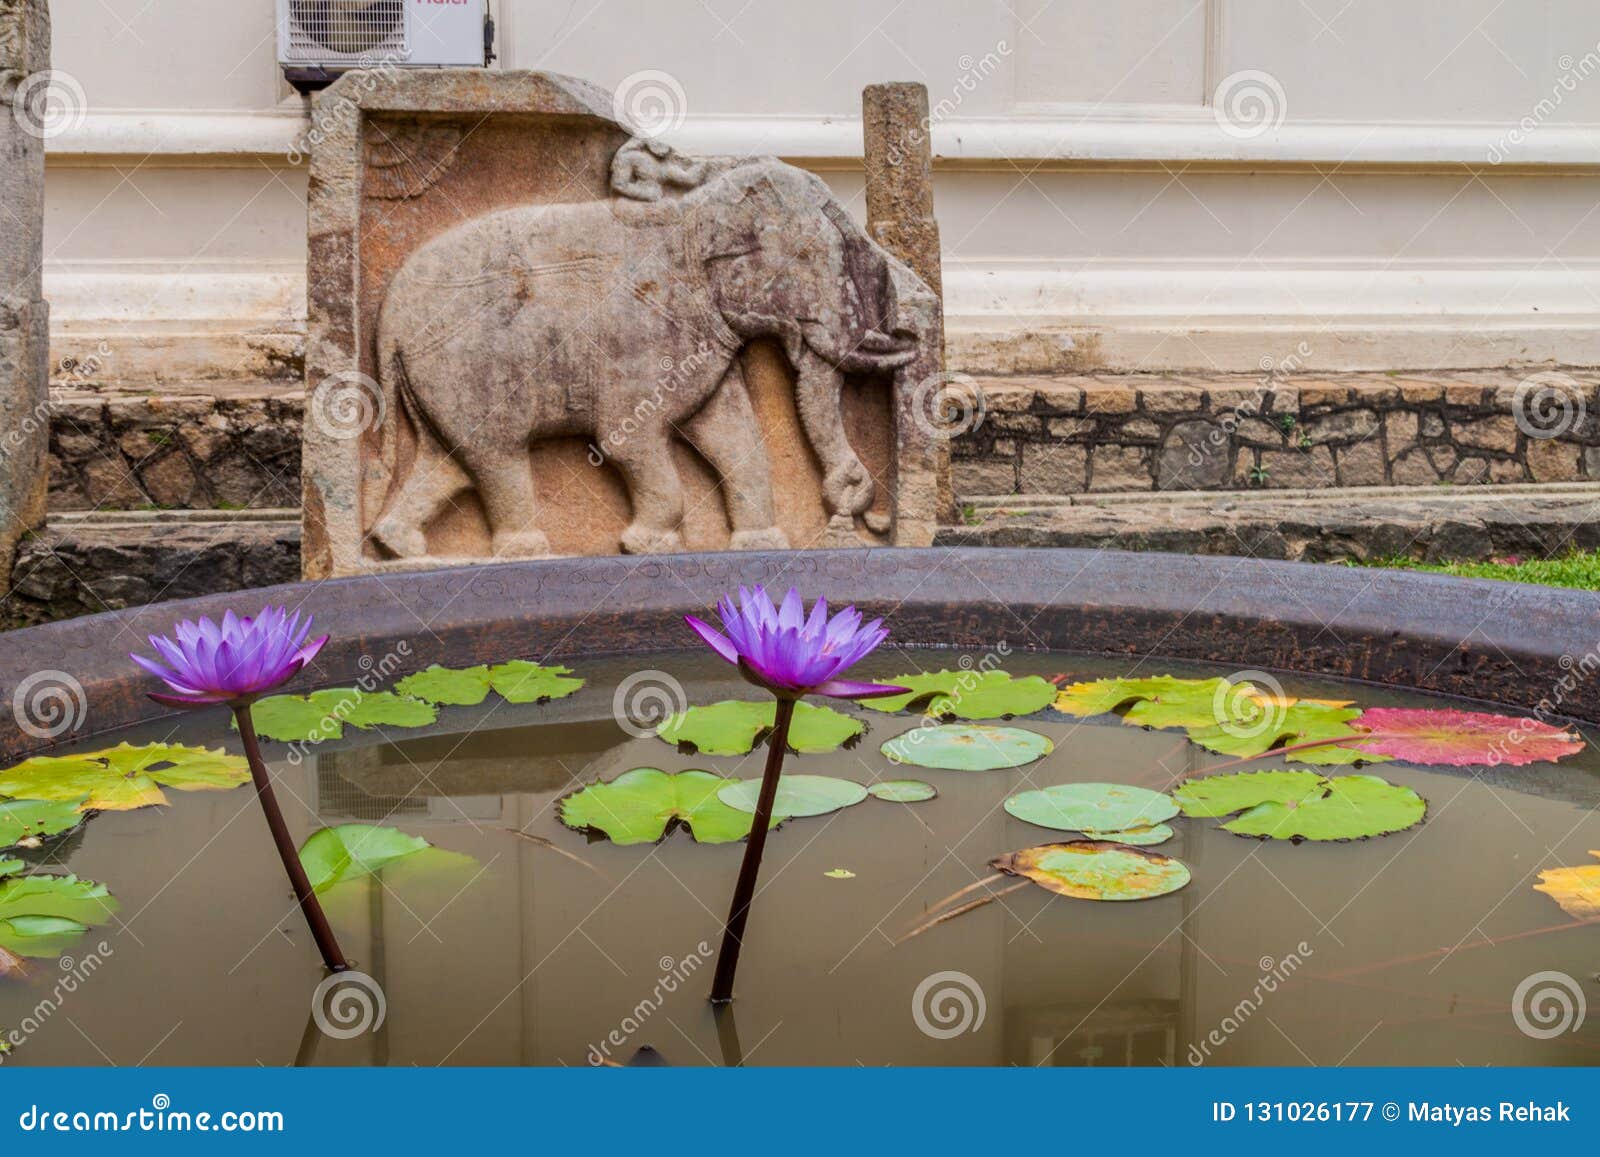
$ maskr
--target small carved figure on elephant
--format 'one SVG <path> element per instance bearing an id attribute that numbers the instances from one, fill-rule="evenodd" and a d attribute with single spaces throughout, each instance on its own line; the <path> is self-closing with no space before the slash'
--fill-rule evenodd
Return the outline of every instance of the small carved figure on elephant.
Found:
<path id="1" fill-rule="evenodd" d="M 630 554 L 681 550 L 684 495 L 670 447 L 681 436 L 709 463 L 724 485 L 733 550 L 788 547 L 775 515 L 771 471 L 737 355 L 753 338 L 777 338 L 796 373 L 796 412 L 823 471 L 823 501 L 835 523 L 863 518 L 876 531 L 887 525 L 869 511 L 875 493 L 871 476 L 846 437 L 842 406 L 845 373 L 889 373 L 918 356 L 918 334 L 897 327 L 887 255 L 843 211 L 819 179 L 772 158 L 713 169 L 701 185 L 677 197 L 649 203 L 626 198 L 502 209 L 461 224 L 420 247 L 393 276 L 381 309 L 376 334 L 378 367 L 386 399 L 400 403 L 418 434 L 417 452 L 395 483 L 370 535 L 380 546 L 402 559 L 426 554 L 425 528 L 458 493 L 470 487 L 481 497 L 497 557 L 534 557 L 550 553 L 536 502 L 529 447 L 541 438 L 583 437 L 620 471 L 632 502 L 632 518 L 619 543 Z"/>
<path id="2" fill-rule="evenodd" d="M 705 180 L 710 166 L 708 161 L 687 158 L 679 154 L 664 142 L 649 137 L 634 137 L 619 148 L 614 155 L 610 172 L 611 190 L 621 196 L 643 201 L 658 201 L 668 186 L 686 189 L 694 188 Z"/>

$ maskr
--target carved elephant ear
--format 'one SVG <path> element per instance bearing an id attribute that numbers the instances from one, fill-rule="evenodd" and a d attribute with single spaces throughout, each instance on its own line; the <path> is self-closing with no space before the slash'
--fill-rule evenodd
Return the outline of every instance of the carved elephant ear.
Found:
<path id="1" fill-rule="evenodd" d="M 706 181 L 703 187 L 706 197 L 698 214 L 699 250 L 706 259 L 741 256 L 759 250 L 764 225 L 770 228 L 779 222 L 793 220 L 806 208 L 803 191 L 795 186 L 795 178 L 808 176 L 772 158 L 742 162 Z"/>
<path id="2" fill-rule="evenodd" d="M 730 175 L 698 215 L 699 250 L 704 260 L 736 257 L 756 252 L 761 246 L 762 223 L 773 220 L 776 203 L 775 191 L 764 177 L 747 182 Z"/>
<path id="3" fill-rule="evenodd" d="M 456 123 L 367 118 L 365 132 L 365 168 L 363 191 L 365 195 L 383 200 L 401 200 L 417 197 L 438 182 L 454 163 L 464 132 Z"/>

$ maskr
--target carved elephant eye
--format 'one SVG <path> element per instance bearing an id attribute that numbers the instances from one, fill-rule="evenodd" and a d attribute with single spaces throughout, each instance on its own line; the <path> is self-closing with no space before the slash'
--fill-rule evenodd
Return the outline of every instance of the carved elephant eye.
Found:
<path id="1" fill-rule="evenodd" d="M 715 249 L 707 254 L 705 260 L 710 261 L 729 259 L 748 255 L 758 252 L 760 248 L 759 244 L 752 241 L 745 245 L 737 245 L 731 244 L 727 247 Z"/>

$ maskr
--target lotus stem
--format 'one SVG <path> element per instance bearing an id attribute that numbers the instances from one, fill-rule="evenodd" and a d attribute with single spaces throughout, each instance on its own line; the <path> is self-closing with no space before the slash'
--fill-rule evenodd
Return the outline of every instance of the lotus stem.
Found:
<path id="1" fill-rule="evenodd" d="M 733 986 L 749 911 L 753 899 L 761 861 L 771 821 L 796 700 L 778 697 L 765 767 L 752 824 L 719 951 L 710 999 L 713 1004 L 723 1004 L 733 1000 Z"/>
<path id="2" fill-rule="evenodd" d="M 1424 962 L 1481 947 L 1498 946 L 1511 942 L 1552 933 L 1567 931 L 1600 923 L 1600 916 L 1565 922 L 1457 945 L 1453 947 L 1434 950 L 1356 966 L 1323 975 L 1319 979 L 1343 982 L 1355 977 L 1385 970 L 1393 967 Z"/>
<path id="3" fill-rule="evenodd" d="M 611 879 L 607 874 L 586 859 L 558 846 L 548 839 L 515 828 L 505 828 L 504 830 L 515 836 L 566 858 L 584 868 L 602 879 Z"/>
<path id="4" fill-rule="evenodd" d="M 1028 886 L 1032 881 L 1024 879 L 1000 890 L 944 912 L 918 926 L 896 940 L 893 946 L 898 946 L 938 925 L 993 902 L 1007 894 Z"/>
<path id="5" fill-rule="evenodd" d="M 712 1013 L 717 1032 L 720 1050 L 725 1067 L 744 1067 L 744 1056 L 733 1005 L 729 1003 L 714 1006 Z"/>
<path id="6" fill-rule="evenodd" d="M 256 792 L 277 849 L 313 938 L 328 970 L 334 973 L 348 971 L 350 967 L 341 950 L 332 929 L 309 881 L 275 796 L 260 750 L 249 703 L 234 706 L 234 711 Z"/>
<path id="7" fill-rule="evenodd" d="M 1357 735 L 1326 739 L 1312 740 L 1270 749 L 1255 755 L 1247 756 L 1198 769 L 1196 777 L 1206 776 L 1222 771 L 1293 752 L 1354 742 L 1364 743 L 1393 737 L 1378 733 L 1362 733 Z"/>
<path id="8" fill-rule="evenodd" d="M 928 906 L 924 913 L 924 917 L 938 911 L 963 896 L 1004 878 L 1005 874 L 997 871 L 988 874 Z"/>

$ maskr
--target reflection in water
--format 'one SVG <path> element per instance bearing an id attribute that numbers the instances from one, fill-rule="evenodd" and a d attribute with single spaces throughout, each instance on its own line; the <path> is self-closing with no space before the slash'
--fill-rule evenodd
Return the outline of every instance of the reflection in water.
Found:
<path id="1" fill-rule="evenodd" d="M 384 1064 L 979 1064 L 1068 1065 L 1426 1063 L 1590 1064 L 1600 1059 L 1600 1016 L 1549 1040 L 1526 1036 L 1511 1015 L 1511 993 L 1531 973 L 1563 971 L 1593 998 L 1591 937 L 1529 886 L 1537 868 L 1583 862 L 1600 841 L 1600 758 L 1593 749 L 1559 767 L 1382 770 L 1430 800 L 1428 822 L 1410 832 L 1362 843 L 1294 846 L 1236 838 L 1209 820 L 1173 820 L 1177 836 L 1158 850 L 1190 865 L 1194 882 L 1176 894 L 1138 903 L 1085 903 L 1027 887 L 891 949 L 936 900 L 983 877 L 990 857 L 1062 837 L 1011 818 L 998 805 L 1014 791 L 1073 781 L 1119 781 L 1161 787 L 1212 758 L 1164 733 L 1046 714 L 1018 722 L 1055 740 L 1053 755 L 1018 771 L 918 773 L 939 787 L 938 799 L 908 806 L 871 799 L 830 816 L 790 821 L 772 835 L 735 1006 L 719 1017 L 705 1003 L 721 911 L 739 863 L 739 845 L 700 846 L 680 829 L 655 847 L 589 843 L 557 822 L 554 804 L 567 791 L 640 765 L 754 777 L 762 756 L 704 758 L 622 731 L 610 717 L 611 691 L 632 666 L 597 659 L 584 691 L 554 704 L 444 711 L 440 732 L 383 743 L 359 731 L 275 770 L 297 839 L 326 823 L 388 823 L 473 860 L 461 873 L 354 880 L 324 897 L 347 952 L 388 1001 L 382 1025 L 342 1040 L 318 1030 L 308 1007 L 322 974 L 247 793 L 181 794 L 168 807 L 99 815 L 71 840 L 39 854 L 112 888 L 124 905 L 113 957 L 7 1063 Z M 863 713 L 872 730 L 854 750 L 795 758 L 791 770 L 857 779 L 904 778 L 877 750 L 916 719 Z M 693 702 L 749 694 L 711 659 L 664 654 L 650 663 L 683 678 Z M 940 973 L 965 977 L 974 1015 L 941 1021 L 917 1013 L 918 988 Z M 1063 655 L 1013 656 L 1014 673 L 1122 674 L 1127 666 Z M 23 1021 L 51 979 L 0 986 L 0 1028 Z M 912 653 L 875 662 L 869 678 L 907 665 L 956 666 L 956 654 Z M 195 720 L 172 741 L 218 743 L 214 721 Z M 1362 688 L 1331 688 L 1363 702 L 1428 703 Z"/>

